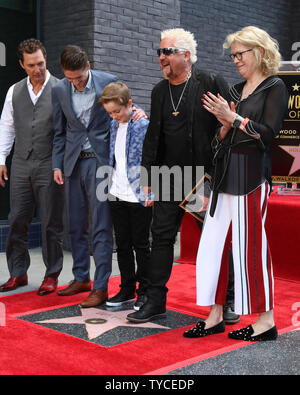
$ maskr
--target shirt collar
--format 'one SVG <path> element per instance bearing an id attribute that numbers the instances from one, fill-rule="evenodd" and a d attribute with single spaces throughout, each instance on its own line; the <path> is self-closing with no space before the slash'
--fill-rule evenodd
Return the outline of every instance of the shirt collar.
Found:
<path id="1" fill-rule="evenodd" d="M 77 93 L 77 92 L 81 93 L 86 92 L 92 89 L 93 85 L 93 81 L 91 71 L 90 73 L 90 69 L 88 72 L 89 74 L 88 81 L 84 90 L 84 91 L 81 92 L 76 90 L 76 89 L 72 83 L 71 84 L 72 93 Z"/>
<path id="2" fill-rule="evenodd" d="M 47 69 L 46 72 L 46 77 L 42 87 L 42 89 L 45 87 L 48 82 L 50 78 L 50 73 Z M 33 87 L 30 81 L 30 79 L 28 75 L 27 78 L 27 86 L 33 90 Z"/>

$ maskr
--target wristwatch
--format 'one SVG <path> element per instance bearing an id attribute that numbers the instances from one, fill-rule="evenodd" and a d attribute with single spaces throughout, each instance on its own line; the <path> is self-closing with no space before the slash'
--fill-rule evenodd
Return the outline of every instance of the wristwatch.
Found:
<path id="1" fill-rule="evenodd" d="M 244 120 L 244 118 L 237 114 L 235 119 L 232 124 L 233 127 L 239 128 L 241 124 Z"/>

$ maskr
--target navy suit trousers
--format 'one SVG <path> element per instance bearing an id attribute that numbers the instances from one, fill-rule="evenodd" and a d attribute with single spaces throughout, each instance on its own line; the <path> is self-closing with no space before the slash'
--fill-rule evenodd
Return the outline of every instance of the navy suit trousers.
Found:
<path id="1" fill-rule="evenodd" d="M 73 272 L 75 280 L 81 282 L 86 282 L 90 280 L 90 255 L 93 255 L 96 268 L 94 279 L 94 289 L 99 289 L 103 292 L 107 292 L 108 281 L 111 274 L 112 264 L 113 237 L 112 232 L 112 224 L 110 213 L 109 204 L 107 200 L 103 201 L 98 200 L 96 195 L 97 185 L 105 180 L 96 178 L 98 163 L 97 158 L 90 158 L 86 159 L 79 159 L 76 164 L 71 176 L 66 178 L 65 182 L 66 186 L 66 191 L 69 233 L 73 259 Z"/>

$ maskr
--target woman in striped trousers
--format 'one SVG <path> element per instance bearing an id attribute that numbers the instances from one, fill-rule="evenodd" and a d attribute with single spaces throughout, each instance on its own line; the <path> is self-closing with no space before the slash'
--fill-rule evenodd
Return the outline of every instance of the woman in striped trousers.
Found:
<path id="1" fill-rule="evenodd" d="M 229 105 L 220 95 L 215 96 L 208 92 L 203 98 L 204 108 L 215 116 L 221 124 L 213 144 L 215 155 L 215 166 L 209 210 L 206 216 L 197 256 L 197 304 L 203 306 L 211 306 L 210 314 L 205 321 L 199 321 L 195 327 L 185 332 L 184 337 L 201 337 L 226 331 L 223 319 L 223 306 L 225 301 L 228 278 L 228 269 L 223 258 L 230 241 L 232 241 L 235 287 L 235 313 L 245 315 L 259 313 L 258 319 L 251 325 L 228 334 L 231 338 L 250 341 L 274 340 L 278 337 L 273 315 L 274 301 L 274 284 L 271 258 L 264 226 L 266 217 L 268 196 L 271 190 L 270 145 L 279 132 L 287 109 L 288 97 L 287 90 L 282 80 L 275 75 L 280 65 L 280 55 L 277 42 L 261 29 L 250 26 L 228 36 L 224 44 L 224 48 L 231 48 L 230 56 L 245 81 L 232 87 L 230 91 L 232 101 Z"/>

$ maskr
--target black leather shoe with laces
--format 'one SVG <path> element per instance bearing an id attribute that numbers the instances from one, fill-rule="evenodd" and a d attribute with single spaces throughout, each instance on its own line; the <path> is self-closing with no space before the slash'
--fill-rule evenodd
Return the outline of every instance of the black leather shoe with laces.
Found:
<path id="1" fill-rule="evenodd" d="M 183 336 L 185 337 L 192 338 L 198 338 L 220 333 L 223 333 L 225 330 L 225 325 L 224 321 L 221 322 L 215 326 L 208 329 L 205 329 L 206 323 L 203 321 L 199 321 L 194 328 L 191 329 L 184 332 Z"/>
<path id="2" fill-rule="evenodd" d="M 140 310 L 133 313 L 128 314 L 127 316 L 127 320 L 133 322 L 142 323 L 150 321 L 153 318 L 159 316 L 164 316 L 166 312 L 166 310 L 165 306 L 156 306 L 149 302 L 147 302 L 139 309 Z"/>
<path id="3" fill-rule="evenodd" d="M 236 339 L 234 340 L 255 341 L 267 341 L 276 340 L 278 336 L 278 334 L 276 326 L 275 326 L 268 330 L 258 335 L 254 336 L 253 337 L 254 331 L 252 325 L 249 326 L 232 332 L 228 333 L 229 338 Z"/>

